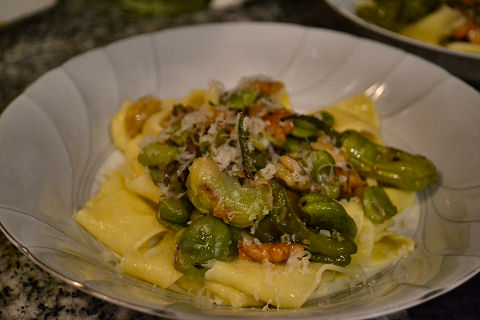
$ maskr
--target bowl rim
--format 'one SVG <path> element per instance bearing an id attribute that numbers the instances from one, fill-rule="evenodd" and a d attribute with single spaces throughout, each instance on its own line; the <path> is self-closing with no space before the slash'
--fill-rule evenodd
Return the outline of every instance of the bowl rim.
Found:
<path id="1" fill-rule="evenodd" d="M 480 62 L 480 54 L 476 54 L 447 48 L 443 46 L 428 43 L 399 34 L 366 21 L 359 17 L 353 12 L 342 7 L 344 6 L 337 4 L 342 1 L 332 0 L 325 0 L 326 3 L 338 14 L 344 17 L 365 29 L 388 38 L 416 47 L 438 53 L 444 54 L 449 56 L 470 59 Z"/>

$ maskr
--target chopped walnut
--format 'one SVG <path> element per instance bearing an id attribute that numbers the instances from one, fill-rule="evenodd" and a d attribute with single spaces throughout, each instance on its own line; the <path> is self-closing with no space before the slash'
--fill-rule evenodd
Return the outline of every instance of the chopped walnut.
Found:
<path id="1" fill-rule="evenodd" d="M 303 245 L 299 244 L 293 244 L 284 242 L 280 242 L 259 244 L 253 242 L 250 244 L 244 244 L 243 242 L 239 242 L 238 246 L 239 250 L 239 257 L 242 259 L 249 259 L 254 261 L 259 262 L 267 261 L 273 263 L 285 262 L 293 254 L 297 254 L 304 251 Z"/>

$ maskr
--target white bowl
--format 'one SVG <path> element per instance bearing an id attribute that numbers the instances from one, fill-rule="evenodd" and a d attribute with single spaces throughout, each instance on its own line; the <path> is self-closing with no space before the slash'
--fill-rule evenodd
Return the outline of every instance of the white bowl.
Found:
<path id="1" fill-rule="evenodd" d="M 84 291 L 107 301 L 141 311 L 172 318 L 193 319 L 264 317 L 318 319 L 358 319 L 383 315 L 416 305 L 443 293 L 466 281 L 480 270 L 480 173 L 477 166 L 480 155 L 480 95 L 466 84 L 434 65 L 397 49 L 337 32 L 276 23 L 229 23 L 180 28 L 133 37 L 81 55 L 42 76 L 6 109 L 0 119 L 0 226 L 9 239 L 37 264 L 55 276 Z M 152 93 L 160 97 L 180 97 L 193 88 L 204 88 L 211 79 L 221 80 L 228 87 L 233 86 L 240 77 L 262 74 L 284 81 L 297 111 L 307 111 L 360 92 L 368 94 L 378 105 L 382 123 L 382 131 L 388 144 L 425 155 L 434 161 L 441 175 L 441 183 L 419 194 L 420 223 L 415 234 L 417 248 L 414 254 L 367 285 L 324 298 L 309 301 L 299 310 L 264 311 L 257 309 L 237 310 L 199 306 L 193 298 L 157 288 L 116 272 L 115 264 L 102 258 L 107 250 L 73 221 L 72 214 L 88 200 L 96 172 L 113 149 L 108 130 L 109 122 L 123 100 Z M 384 296 L 376 298 L 375 293 L 392 284 L 395 288 Z"/>
<path id="2" fill-rule="evenodd" d="M 356 5 L 360 0 L 326 0 L 327 4 L 340 14 L 358 27 L 358 33 L 364 36 L 390 44 L 418 55 L 430 61 L 438 64 L 453 74 L 476 85 L 480 85 L 480 55 L 476 54 L 453 50 L 440 46 L 427 43 L 401 35 L 368 22 L 359 17 L 355 13 Z"/>

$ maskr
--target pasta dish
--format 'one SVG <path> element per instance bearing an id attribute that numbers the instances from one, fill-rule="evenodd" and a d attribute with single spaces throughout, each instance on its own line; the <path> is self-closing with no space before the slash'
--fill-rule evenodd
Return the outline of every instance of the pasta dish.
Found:
<path id="1" fill-rule="evenodd" d="M 450 49 L 477 54 L 480 54 L 480 1 L 476 0 L 362 0 L 357 3 L 356 14 L 363 19 L 374 24 L 408 37 L 425 42 L 446 47 Z"/>
<path id="2" fill-rule="evenodd" d="M 226 90 L 220 82 L 212 81 L 205 90 L 194 90 L 180 100 L 147 96 L 134 101 L 125 101 L 112 120 L 110 128 L 114 144 L 121 154 L 121 162 L 104 175 L 98 192 L 75 215 L 75 221 L 118 256 L 120 270 L 126 274 L 148 282 L 158 287 L 208 299 L 213 303 L 237 308 L 252 307 L 300 308 L 308 299 L 328 294 L 362 282 L 369 276 L 393 264 L 414 250 L 412 237 L 393 231 L 394 223 L 415 201 L 415 192 L 426 188 L 437 179 L 436 167 L 427 158 L 383 145 L 376 105 L 366 96 L 359 94 L 310 114 L 298 114 L 293 111 L 286 88 L 282 82 L 260 76 L 242 79 L 235 88 Z"/>

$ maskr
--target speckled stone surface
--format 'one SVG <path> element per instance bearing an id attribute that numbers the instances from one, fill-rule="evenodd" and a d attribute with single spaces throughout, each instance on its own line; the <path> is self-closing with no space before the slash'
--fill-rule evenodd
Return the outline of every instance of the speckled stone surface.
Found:
<path id="1" fill-rule="evenodd" d="M 330 28 L 358 34 L 355 28 L 336 15 L 321 1 L 312 0 L 248 1 L 242 6 L 220 10 L 209 10 L 172 18 L 153 16 L 141 16 L 125 11 L 112 0 L 60 0 L 57 6 L 45 12 L 0 29 L 0 111 L 30 84 L 45 72 L 58 66 L 70 58 L 90 49 L 108 44 L 116 40 L 134 35 L 178 26 L 212 22 L 235 21 L 276 21 Z M 113 305 L 86 294 L 54 278 L 39 268 L 10 243 L 4 235 L 0 233 L 0 319 L 156 319 L 155 317 Z M 446 294 L 416 307 L 387 316 L 380 319 L 480 319 L 480 277 L 478 275 L 468 282 Z"/>

